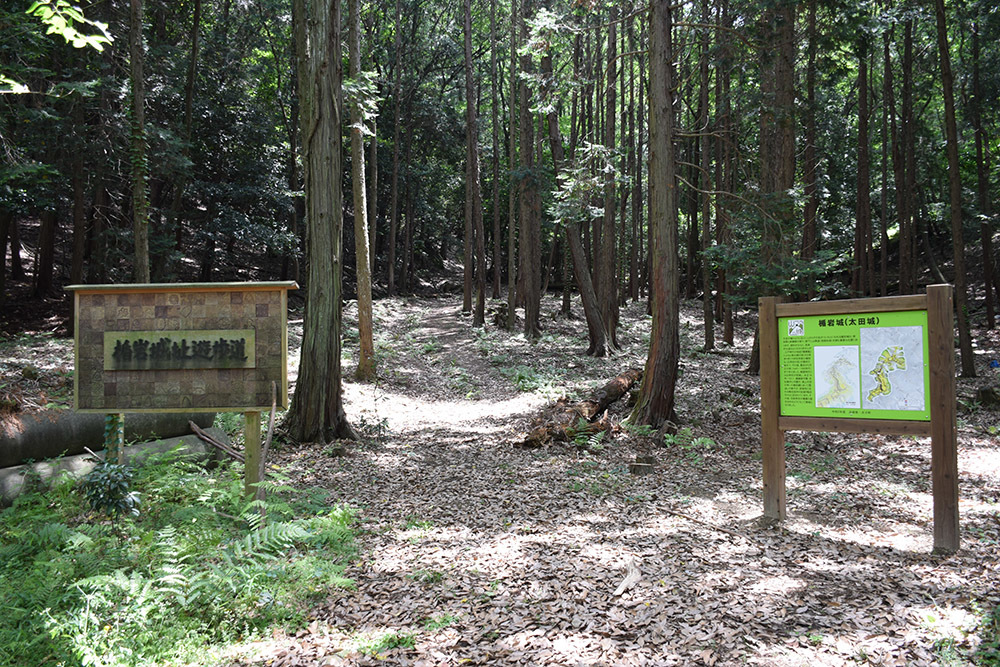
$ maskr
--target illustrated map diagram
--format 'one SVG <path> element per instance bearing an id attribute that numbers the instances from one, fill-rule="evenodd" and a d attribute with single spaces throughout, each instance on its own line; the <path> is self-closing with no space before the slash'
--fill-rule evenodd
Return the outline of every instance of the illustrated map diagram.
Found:
<path id="1" fill-rule="evenodd" d="M 923 354 L 923 329 L 919 325 L 898 327 L 881 327 L 863 328 L 860 332 L 860 353 L 862 393 L 862 407 L 866 409 L 921 411 L 925 409 Z"/>
<path id="2" fill-rule="evenodd" d="M 816 346 L 814 350 L 814 368 L 816 408 L 833 408 L 856 409 L 861 408 L 859 355 L 857 346 Z"/>

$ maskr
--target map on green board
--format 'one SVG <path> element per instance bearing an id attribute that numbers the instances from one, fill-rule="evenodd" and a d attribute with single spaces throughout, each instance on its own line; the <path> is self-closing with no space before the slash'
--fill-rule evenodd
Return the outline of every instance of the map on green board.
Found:
<path id="1" fill-rule="evenodd" d="M 779 383 L 781 414 L 785 416 L 833 417 L 926 421 L 930 420 L 927 321 L 927 311 L 897 311 L 890 312 L 790 317 L 779 318 Z"/>

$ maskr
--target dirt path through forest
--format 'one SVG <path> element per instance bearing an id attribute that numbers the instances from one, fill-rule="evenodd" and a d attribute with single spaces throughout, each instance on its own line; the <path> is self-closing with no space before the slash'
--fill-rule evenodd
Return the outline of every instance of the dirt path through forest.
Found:
<path id="1" fill-rule="evenodd" d="M 510 445 L 532 414 L 551 401 L 558 389 L 577 390 L 604 382 L 617 369 L 642 361 L 644 315 L 636 305 L 624 312 L 627 347 L 615 360 L 586 360 L 580 323 L 551 320 L 544 341 L 535 345 L 491 328 L 476 334 L 453 299 L 381 302 L 376 306 L 380 383 L 345 386 L 348 415 L 367 437 L 338 456 L 314 451 L 281 451 L 279 460 L 297 484 L 330 490 L 331 499 L 357 508 L 361 523 L 358 557 L 346 573 L 357 589 L 338 592 L 312 612 L 313 624 L 297 635 L 253 646 L 253 664 L 577 665 L 764 664 L 769 665 L 940 664 L 945 654 L 973 651 L 976 610 L 1000 602 L 995 586 L 1000 532 L 1000 446 L 968 425 L 962 436 L 964 551 L 953 557 L 930 555 L 929 447 L 914 439 L 802 434 L 789 447 L 789 507 L 793 518 L 780 528 L 762 525 L 755 380 L 738 373 L 750 348 L 746 343 L 710 356 L 690 351 L 699 325 L 686 308 L 680 413 L 692 426 L 668 448 L 624 431 L 586 451 L 571 444 L 531 452 Z M 633 476 L 627 470 L 637 453 L 650 452 L 659 460 L 655 475 Z"/>

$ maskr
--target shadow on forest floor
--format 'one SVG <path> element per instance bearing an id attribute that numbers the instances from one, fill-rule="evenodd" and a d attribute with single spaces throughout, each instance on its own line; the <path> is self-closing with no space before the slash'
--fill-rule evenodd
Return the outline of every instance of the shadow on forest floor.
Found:
<path id="1" fill-rule="evenodd" d="M 581 356 L 587 342 L 581 321 L 555 319 L 557 301 L 544 302 L 546 332 L 536 344 L 494 328 L 474 331 L 455 298 L 381 301 L 376 308 L 376 346 L 381 353 L 378 383 L 345 385 L 348 414 L 371 438 L 339 457 L 284 451 L 281 462 L 293 475 L 330 491 L 334 500 L 362 508 L 361 559 L 348 571 L 358 589 L 338 595 L 312 612 L 317 621 L 304 635 L 246 647 L 255 664 L 277 657 L 307 661 L 336 656 L 330 664 L 553 664 L 934 664 L 971 661 L 994 638 L 981 623 L 1000 601 L 996 588 L 1000 535 L 1000 445 L 992 434 L 999 416 L 968 401 L 975 384 L 960 380 L 960 456 L 963 550 L 952 556 L 931 555 L 930 451 L 927 439 L 821 433 L 789 433 L 787 449 L 788 521 L 777 526 L 762 522 L 758 381 L 744 373 L 752 337 L 751 318 L 740 319 L 736 345 L 708 354 L 699 351 L 700 304 L 684 303 L 678 408 L 683 430 L 669 445 L 620 430 L 585 450 L 570 444 L 532 451 L 512 447 L 532 416 L 560 395 L 579 395 L 644 360 L 649 324 L 641 303 L 622 309 L 622 352 L 603 360 Z M 654 475 L 630 475 L 629 464 L 640 454 L 656 457 Z M 978 331 L 981 370 L 997 351 L 996 340 Z M 618 404 L 608 417 L 618 424 L 627 409 Z M 386 639 L 374 653 L 363 649 L 369 639 Z"/>

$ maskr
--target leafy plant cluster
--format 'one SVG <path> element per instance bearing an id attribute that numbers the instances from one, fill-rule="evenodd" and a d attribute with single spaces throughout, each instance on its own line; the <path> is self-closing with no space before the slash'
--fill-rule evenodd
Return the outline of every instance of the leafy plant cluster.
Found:
<path id="1" fill-rule="evenodd" d="M 47 26 L 46 34 L 57 34 L 62 36 L 65 40 L 76 48 L 90 47 L 98 51 L 102 51 L 105 44 L 110 44 L 112 40 L 107 24 L 87 19 L 79 8 L 64 0 L 36 0 L 28 9 L 26 13 L 35 16 Z M 94 34 L 81 33 L 76 27 L 76 23 L 92 27 L 98 31 Z"/>
<path id="2" fill-rule="evenodd" d="M 353 552 L 352 513 L 342 507 L 317 513 L 296 506 L 292 496 L 269 488 L 268 525 L 261 525 L 259 507 L 245 505 L 239 467 L 223 466 L 210 472 L 171 453 L 134 472 L 112 464 L 98 467 L 82 486 L 67 478 L 45 493 L 28 494 L 0 515 L 0 595 L 6 609 L 0 619 L 0 665 L 54 664 L 132 665 L 204 659 L 207 646 L 253 636 L 271 626 L 300 624 L 309 599 L 352 583 L 343 577 L 343 565 Z M 106 518 L 117 518 L 115 528 Z M 136 498 L 143 499 L 140 513 Z"/>
<path id="3" fill-rule="evenodd" d="M 664 435 L 664 442 L 667 447 L 674 447 L 678 448 L 683 452 L 685 457 L 690 459 L 695 463 L 699 463 L 703 461 L 705 453 L 716 447 L 716 443 L 712 439 L 705 437 L 696 437 L 690 427 L 683 427 L 674 434 L 668 433 Z"/>
<path id="4" fill-rule="evenodd" d="M 981 641 L 975 655 L 975 663 L 987 667 L 995 667 L 1000 666 L 1000 606 L 995 606 L 991 611 L 982 616 L 978 630 Z"/>

